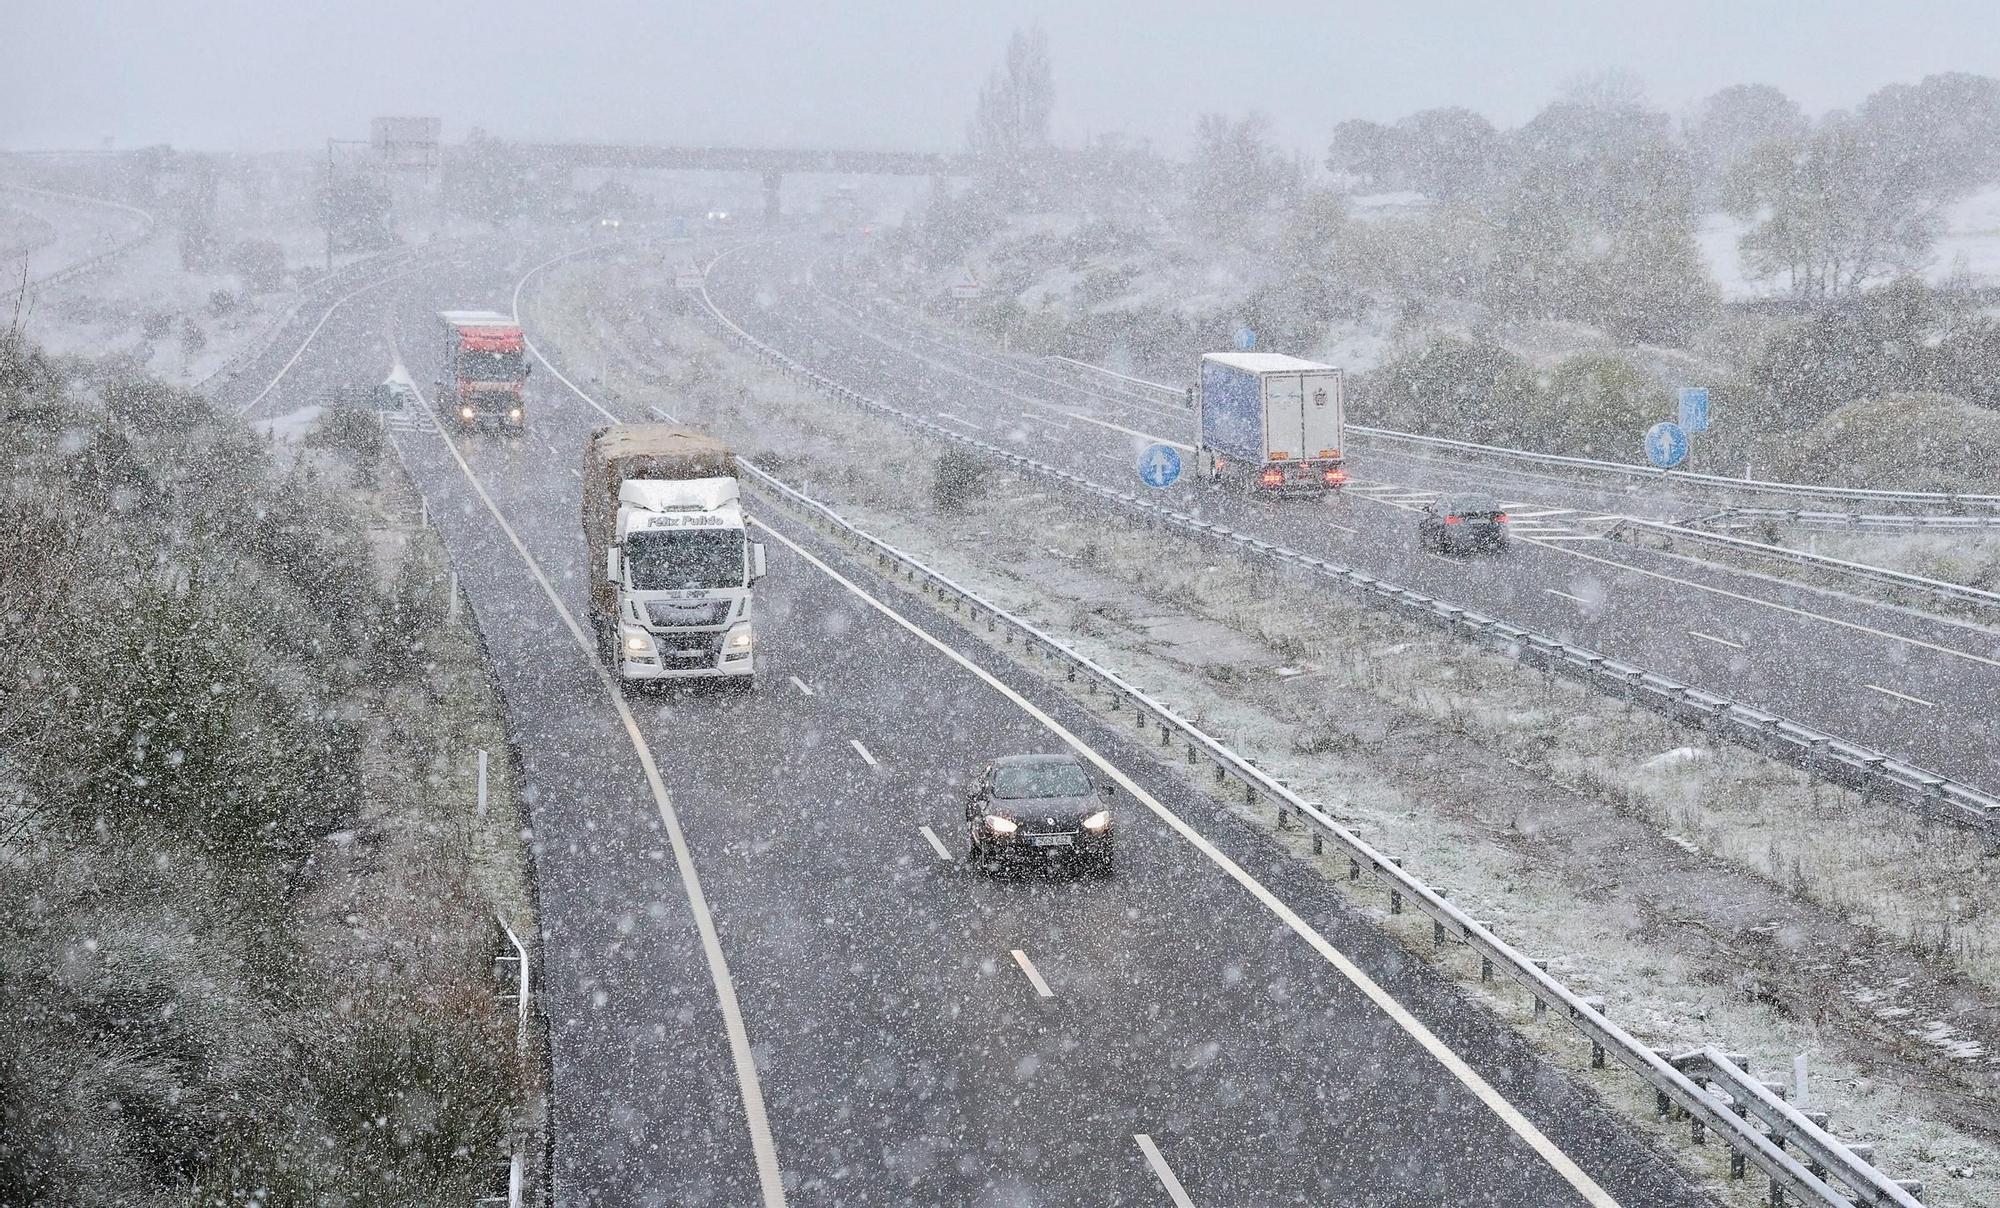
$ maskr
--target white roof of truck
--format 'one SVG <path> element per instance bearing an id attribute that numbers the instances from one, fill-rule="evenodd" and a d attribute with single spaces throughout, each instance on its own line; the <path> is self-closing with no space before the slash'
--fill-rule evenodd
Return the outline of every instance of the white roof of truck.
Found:
<path id="1" fill-rule="evenodd" d="M 489 310 L 449 310 L 439 312 L 440 318 L 446 323 L 455 327 L 506 327 L 510 328 L 519 326 L 513 317 Z"/>
<path id="2" fill-rule="evenodd" d="M 1246 372 L 1256 373 L 1275 372 L 1334 372 L 1336 367 L 1283 354 L 1245 352 L 1204 354 L 1203 359 Z"/>

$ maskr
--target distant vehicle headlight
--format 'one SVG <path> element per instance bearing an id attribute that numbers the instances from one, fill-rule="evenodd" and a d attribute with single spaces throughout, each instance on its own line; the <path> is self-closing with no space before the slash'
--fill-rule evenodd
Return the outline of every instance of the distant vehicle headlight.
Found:
<path id="1" fill-rule="evenodd" d="M 1082 823 L 1083 828 L 1095 832 L 1100 832 L 1109 827 L 1111 816 L 1109 810 L 1101 810 L 1096 813 L 1084 819 Z"/>
<path id="2" fill-rule="evenodd" d="M 1013 820 L 997 814 L 990 814 L 985 816 L 985 824 L 996 835 L 1009 835 L 1015 833 L 1018 828 Z"/>
<path id="3" fill-rule="evenodd" d="M 517 422 L 521 420 L 523 413 L 521 407 L 514 407 L 509 412 L 509 416 L 510 420 Z"/>
<path id="4" fill-rule="evenodd" d="M 476 418 L 476 409 L 470 406 L 462 406 L 460 409 L 460 416 L 466 420 L 471 420 Z"/>

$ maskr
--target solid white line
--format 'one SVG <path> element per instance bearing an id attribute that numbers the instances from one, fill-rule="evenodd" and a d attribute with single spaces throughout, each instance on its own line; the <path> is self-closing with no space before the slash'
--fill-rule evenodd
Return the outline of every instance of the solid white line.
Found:
<path id="1" fill-rule="evenodd" d="M 1738 650 L 1743 650 L 1747 648 L 1744 644 L 1696 630 L 1688 630 L 1687 632 L 1690 636 L 1702 639 Z"/>
<path id="2" fill-rule="evenodd" d="M 1682 579 L 1615 560 L 1562 548 L 1564 554 L 1684 586 L 1727 598 L 1768 608 L 1791 615 L 1803 617 L 1991 667 L 2000 668 L 2000 660 L 1979 655 L 1919 639 L 1889 632 L 1856 622 L 1847 621 L 1792 606 L 1781 604 L 1706 584 Z M 1523 538 L 1531 543 L 1554 549 L 1560 548 L 1547 543 L 1555 538 Z"/>
<path id="3" fill-rule="evenodd" d="M 1122 433 L 1190 452 L 1195 451 L 1193 446 L 1139 430 L 1106 421 L 1078 412 L 1071 411 L 1066 413 L 1069 417 Z"/>
<path id="4" fill-rule="evenodd" d="M 1584 598 L 1573 594 L 1554 589 L 1544 589 L 1546 593 L 1572 601 L 1579 604 L 1588 605 L 1590 602 Z"/>
<path id="5" fill-rule="evenodd" d="M 879 766 L 877 759 L 859 739 L 850 739 L 850 745 L 870 767 Z"/>
<path id="6" fill-rule="evenodd" d="M 815 695 L 814 690 L 803 681 L 796 674 L 789 677 L 791 683 L 803 694 L 809 697 Z"/>
<path id="7" fill-rule="evenodd" d="M 1148 1134 L 1134 1134 L 1134 1139 L 1152 1170 L 1168 1194 L 1170 1202 L 1177 1208 L 1193 1208 L 1193 1202 L 1175 1174 L 1167 1164 L 1157 1146 Z"/>
<path id="8" fill-rule="evenodd" d="M 1407 504 L 1430 501 L 1436 497 L 1436 492 L 1415 492 L 1394 496 L 1381 496 L 1385 501 L 1400 504 Z"/>
<path id="9" fill-rule="evenodd" d="M 1870 683 L 1863 686 L 1869 689 L 1907 702 L 1930 708 L 1936 707 L 1934 702 L 1899 692 Z"/>
<path id="10" fill-rule="evenodd" d="M 640 727 L 624 699 L 621 689 L 599 658 L 595 644 L 563 602 L 562 597 L 497 506 L 427 403 L 432 423 L 469 484 L 533 576 L 602 684 L 638 757 L 675 855 L 678 871 L 694 917 L 724 1023 L 759 1178 L 762 1200 L 766 1208 L 783 1208 L 785 1201 L 782 1175 L 758 1079 L 753 1051 L 719 936 L 676 811 Z"/>
<path id="11" fill-rule="evenodd" d="M 1309 923 L 1248 872 L 1104 756 L 1032 702 L 938 638 L 906 618 L 792 540 L 754 518 L 750 522 L 854 594 L 886 618 L 954 662 L 1012 702 L 1162 820 L 1280 920 L 1408 1034 L 1574 1188 L 1586 1202 L 1598 1208 L 1617 1208 L 1617 1201 L 1443 1041 Z"/>
<path id="12" fill-rule="evenodd" d="M 954 423 L 973 431 L 981 432 L 988 431 L 984 426 L 949 413 L 940 411 L 934 413 L 936 417 L 947 422 Z"/>
<path id="13" fill-rule="evenodd" d="M 1048 418 L 1032 411 L 1023 412 L 1024 418 L 1038 421 L 1044 425 L 1065 433 L 1072 431 L 1070 426 L 1059 421 Z"/>
<path id="14" fill-rule="evenodd" d="M 351 299 L 384 285 L 420 271 L 419 266 L 365 284 L 342 296 L 330 305 L 297 349 L 265 387 L 253 398 L 239 409 L 239 414 L 248 414 L 274 389 L 300 360 L 332 316 Z"/>
<path id="15" fill-rule="evenodd" d="M 1523 535 L 1525 539 L 1531 539 L 1540 542 L 1601 541 L 1602 537 L 1597 534 L 1568 531 L 1566 532 L 1540 532 Z"/>
<path id="16" fill-rule="evenodd" d="M 1011 954 L 1016 963 L 1022 970 L 1039 996 L 1045 998 L 1053 997 L 1053 991 L 1022 949 L 1014 949 Z"/>
<path id="17" fill-rule="evenodd" d="M 599 250 L 605 245 L 594 245 L 580 248 L 554 256 L 528 269 L 515 285 L 510 302 L 510 311 L 517 326 L 521 323 L 519 306 L 521 293 L 526 283 L 545 268 L 591 251 Z M 526 338 L 524 329 L 524 343 L 530 352 L 561 382 L 586 403 L 613 423 L 622 423 L 623 419 L 605 408 L 572 381 L 543 355 L 533 341 Z"/>
<path id="18" fill-rule="evenodd" d="M 923 836 L 936 853 L 939 859 L 948 862 L 952 860 L 951 854 L 929 825 L 920 825 L 919 829 Z"/>
<path id="19" fill-rule="evenodd" d="M 1567 515 L 1574 514 L 1577 509 L 1559 508 L 1526 512 L 1509 512 L 1511 519 L 1516 521 L 1558 515 Z M 1504 510 L 1518 505 L 1503 505 Z"/>

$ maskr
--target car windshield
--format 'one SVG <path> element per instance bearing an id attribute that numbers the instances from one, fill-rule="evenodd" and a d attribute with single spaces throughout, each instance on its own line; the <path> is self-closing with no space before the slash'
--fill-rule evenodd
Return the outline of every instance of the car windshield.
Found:
<path id="1" fill-rule="evenodd" d="M 1002 765 L 996 774 L 994 794 L 996 798 L 1009 800 L 1084 796 L 1089 794 L 1090 786 L 1087 776 L 1076 764 L 1064 761 Z"/>
<path id="2" fill-rule="evenodd" d="M 647 530 L 628 534 L 624 543 L 628 585 L 635 590 L 674 590 L 704 588 L 741 587 L 744 582 L 743 533 L 734 529 L 686 529 L 678 530 Z"/>
<path id="3" fill-rule="evenodd" d="M 1490 496 L 1473 494 L 1451 496 L 1447 501 L 1446 512 L 1452 515 L 1477 515 L 1494 514 L 1501 510 L 1498 503 Z"/>

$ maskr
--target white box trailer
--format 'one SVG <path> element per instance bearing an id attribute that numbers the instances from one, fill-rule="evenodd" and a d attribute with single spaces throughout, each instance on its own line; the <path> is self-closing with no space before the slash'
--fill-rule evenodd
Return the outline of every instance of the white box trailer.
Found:
<path id="1" fill-rule="evenodd" d="M 1198 417 L 1197 472 L 1215 481 L 1228 481 L 1260 494 L 1315 494 L 1344 485 L 1344 395 L 1341 369 L 1278 353 L 1213 353 L 1203 355 L 1197 403 Z"/>

